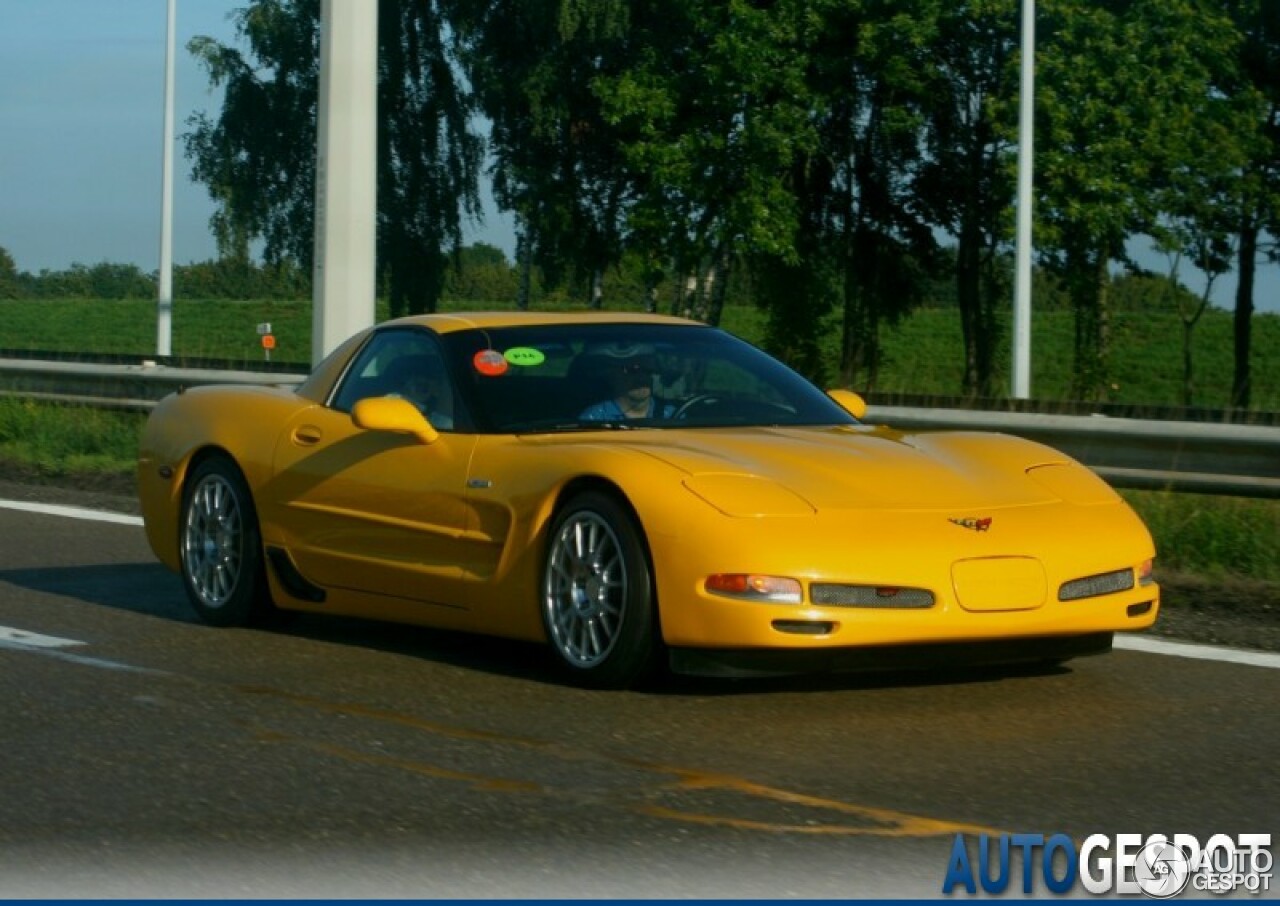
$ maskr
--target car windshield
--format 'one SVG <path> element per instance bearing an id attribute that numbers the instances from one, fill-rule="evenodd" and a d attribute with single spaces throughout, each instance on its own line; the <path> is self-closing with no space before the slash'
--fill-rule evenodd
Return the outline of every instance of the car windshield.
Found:
<path id="1" fill-rule="evenodd" d="M 613 323 L 521 326 L 452 332 L 442 338 L 462 395 L 481 433 L 543 433 L 596 430 L 855 424 L 856 420 L 825 394 L 794 371 L 753 346 L 719 329 L 696 325 Z"/>

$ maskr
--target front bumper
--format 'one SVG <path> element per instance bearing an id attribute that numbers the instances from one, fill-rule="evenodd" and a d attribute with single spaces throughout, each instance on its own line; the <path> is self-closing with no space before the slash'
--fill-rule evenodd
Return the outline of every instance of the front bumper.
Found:
<path id="1" fill-rule="evenodd" d="M 963 529 L 942 513 L 832 513 L 794 519 L 698 519 L 678 533 L 651 538 L 663 638 L 671 649 L 793 649 L 822 661 L 821 652 L 868 647 L 953 644 L 1078 637 L 1149 628 L 1159 614 L 1159 585 L 1139 582 L 1138 566 L 1155 555 L 1148 532 L 1125 505 L 1090 507 L 1065 506 L 1027 507 L 999 511 L 991 529 L 980 533 Z M 933 605 L 919 609 L 816 604 L 812 586 L 819 583 L 924 589 L 933 595 Z M 706 591 L 706 576 L 718 573 L 746 573 L 795 578 L 803 588 L 803 602 L 783 603 L 737 599 Z M 1127 569 L 1134 570 L 1133 587 L 1077 600 L 1059 601 L 1061 586 L 1080 578 Z"/>
<path id="2" fill-rule="evenodd" d="M 1029 638 L 975 642 L 831 648 L 820 651 L 805 651 L 793 649 L 669 649 L 670 668 L 676 673 L 707 677 L 742 678 L 828 673 L 924 670 L 1031 663 L 1052 664 L 1078 657 L 1109 653 L 1112 647 L 1113 633 L 1104 632 L 1072 636 Z"/>

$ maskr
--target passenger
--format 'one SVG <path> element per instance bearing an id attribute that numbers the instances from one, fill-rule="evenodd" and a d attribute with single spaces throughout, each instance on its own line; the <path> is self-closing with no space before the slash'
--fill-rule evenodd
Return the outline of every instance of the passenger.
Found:
<path id="1" fill-rule="evenodd" d="M 402 386 L 401 396 L 414 404 L 437 430 L 451 430 L 454 426 L 452 390 L 444 372 L 443 365 L 435 356 L 414 356 L 414 363 L 416 367 L 407 376 Z"/>

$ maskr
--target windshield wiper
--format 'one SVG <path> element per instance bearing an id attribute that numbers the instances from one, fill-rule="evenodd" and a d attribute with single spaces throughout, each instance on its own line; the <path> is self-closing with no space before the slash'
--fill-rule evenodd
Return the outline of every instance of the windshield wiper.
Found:
<path id="1" fill-rule="evenodd" d="M 579 421 L 555 423 L 543 426 L 525 426 L 519 429 L 521 433 L 533 431 L 540 433 L 577 432 L 602 430 L 611 431 L 623 431 L 636 430 L 644 426 L 634 424 L 624 420 L 583 420 Z"/>
<path id="2" fill-rule="evenodd" d="M 572 433 L 596 431 L 629 431 L 651 429 L 657 427 L 653 419 L 612 419 L 606 420 L 546 421 L 511 424 L 501 427 L 504 432 L 515 434 L 539 434 Z"/>
<path id="3" fill-rule="evenodd" d="M 639 426 L 627 420 L 584 420 L 574 423 L 570 426 L 579 430 L 618 430 L 623 431 L 632 430 L 636 430 Z"/>

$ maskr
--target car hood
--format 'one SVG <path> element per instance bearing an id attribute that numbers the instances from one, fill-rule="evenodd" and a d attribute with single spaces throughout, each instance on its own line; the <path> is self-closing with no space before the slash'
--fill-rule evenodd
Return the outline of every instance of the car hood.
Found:
<path id="1" fill-rule="evenodd" d="M 944 510 L 969 507 L 1024 506 L 1058 501 L 1057 497 L 1025 474 L 1031 466 L 1069 462 L 1067 457 L 1041 445 L 1006 435 L 970 432 L 904 433 L 884 428 L 844 427 L 721 429 L 676 429 L 614 436 L 616 442 L 664 462 L 686 474 L 691 490 L 704 481 L 723 482 L 731 476 L 771 482 L 802 498 L 816 510 L 878 508 Z"/>

